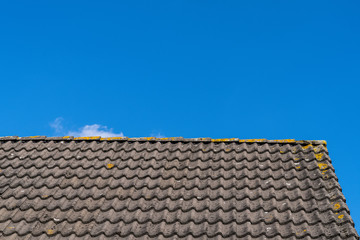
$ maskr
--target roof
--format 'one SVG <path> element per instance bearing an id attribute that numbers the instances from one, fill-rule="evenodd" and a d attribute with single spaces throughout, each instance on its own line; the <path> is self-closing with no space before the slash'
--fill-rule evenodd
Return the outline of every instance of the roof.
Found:
<path id="1" fill-rule="evenodd" d="M 199 138 L 195 139 L 173 138 L 160 139 L 154 138 L 110 138 L 90 137 L 84 138 L 62 137 L 53 138 L 39 136 L 22 138 L 14 137 L 0 137 L 0 236 L 9 239 L 28 239 L 32 237 L 42 239 L 119 238 L 222 238 L 261 239 L 267 238 L 312 239 L 359 239 L 356 230 L 329 156 L 325 141 L 308 141 L 255 139 L 251 140 Z"/>

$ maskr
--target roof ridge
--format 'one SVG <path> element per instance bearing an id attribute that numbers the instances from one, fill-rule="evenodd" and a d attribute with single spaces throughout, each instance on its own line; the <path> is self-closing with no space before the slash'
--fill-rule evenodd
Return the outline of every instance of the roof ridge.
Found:
<path id="1" fill-rule="evenodd" d="M 100 136 L 78 137 L 68 136 L 58 137 L 36 136 L 21 137 L 15 136 L 3 136 L 5 137 L 0 137 L 0 141 L 9 140 L 60 140 L 91 141 L 140 141 L 142 142 L 147 141 L 156 142 L 154 141 L 165 142 L 230 142 L 253 143 L 289 143 L 306 144 L 323 145 L 327 145 L 327 142 L 324 140 L 306 140 L 284 139 L 271 140 L 265 139 L 250 139 L 228 138 L 215 139 L 209 138 L 194 138 L 172 137 L 165 138 L 147 137 L 132 138 L 126 137 L 113 137 L 103 138 Z"/>

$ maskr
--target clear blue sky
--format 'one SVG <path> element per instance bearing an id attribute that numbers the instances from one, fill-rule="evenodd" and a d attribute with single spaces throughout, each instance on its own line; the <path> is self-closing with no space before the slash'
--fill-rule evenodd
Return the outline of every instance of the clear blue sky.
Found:
<path id="1" fill-rule="evenodd" d="M 142 136 L 225 137 L 283 139 L 327 139 L 330 154 L 358 231 L 360 226 L 360 185 L 359 163 L 360 131 L 359 127 L 360 53 L 360 1 L 129 1 L 29 1 L 11 1 L 0 2 L 0 66 L 1 94 L 0 135 L 16 135 L 20 136 L 43 135 L 52 136 L 97 131 L 110 132 L 132 137 Z"/>

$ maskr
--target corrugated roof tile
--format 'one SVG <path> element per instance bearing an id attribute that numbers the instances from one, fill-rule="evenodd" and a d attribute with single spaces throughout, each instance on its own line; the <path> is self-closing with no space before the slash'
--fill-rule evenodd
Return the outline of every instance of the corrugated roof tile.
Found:
<path id="1" fill-rule="evenodd" d="M 193 139 L 175 138 L 111 138 L 89 137 L 83 138 L 38 136 L 21 138 L 15 137 L 0 137 L 0 236 L 9 239 L 27 239 L 32 236 L 43 240 L 51 237 L 55 239 L 104 238 L 154 238 L 158 239 L 181 238 L 230 238 L 253 239 L 273 238 L 342 239 L 359 239 L 357 234 L 328 153 L 325 141 L 270 140 L 260 139 L 241 140 L 236 138 L 222 139 L 198 138 Z"/>

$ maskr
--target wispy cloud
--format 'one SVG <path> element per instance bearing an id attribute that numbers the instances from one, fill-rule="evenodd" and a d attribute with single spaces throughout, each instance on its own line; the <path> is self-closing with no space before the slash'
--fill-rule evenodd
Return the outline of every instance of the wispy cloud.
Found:
<path id="1" fill-rule="evenodd" d="M 82 127 L 77 130 L 76 131 L 72 130 L 69 131 L 64 129 L 63 123 L 64 119 L 61 117 L 59 117 L 49 124 L 51 128 L 53 128 L 55 132 L 55 134 L 60 135 L 64 135 L 78 137 L 98 136 L 105 137 L 122 137 L 124 136 L 122 132 L 118 133 L 115 133 L 112 128 L 98 124 L 86 125 Z"/>
<path id="2" fill-rule="evenodd" d="M 165 138 L 165 136 L 159 132 L 155 132 L 153 131 L 150 136 L 152 137 L 161 138 Z"/>
<path id="3" fill-rule="evenodd" d="M 92 124 L 94 125 L 86 125 L 83 127 L 82 127 L 77 131 L 69 131 L 67 135 L 77 137 L 95 136 L 108 137 L 122 137 L 124 136 L 122 132 L 118 133 L 114 133 L 113 130 L 114 129 L 109 129 L 108 127 L 97 124 Z"/>
<path id="4" fill-rule="evenodd" d="M 59 117 L 54 120 L 54 121 L 49 124 L 51 128 L 53 128 L 55 132 L 55 133 L 59 134 L 63 134 L 64 130 L 63 126 L 62 122 L 63 124 L 63 118 L 61 117 Z"/>

